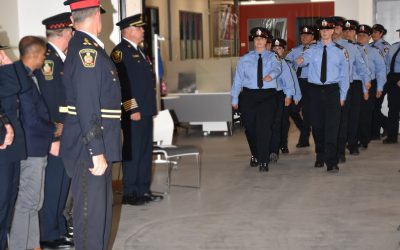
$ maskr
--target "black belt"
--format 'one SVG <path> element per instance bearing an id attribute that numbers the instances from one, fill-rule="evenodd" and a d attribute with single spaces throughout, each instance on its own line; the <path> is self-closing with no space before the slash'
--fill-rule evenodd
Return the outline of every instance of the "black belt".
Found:
<path id="1" fill-rule="evenodd" d="M 262 89 L 252 89 L 245 87 L 243 87 L 243 92 L 270 92 L 274 91 L 275 93 L 276 89 L 277 88 Z"/>
<path id="2" fill-rule="evenodd" d="M 319 88 L 337 88 L 339 86 L 338 83 L 333 83 L 320 85 L 312 83 L 310 83 L 311 88 L 312 87 Z"/>

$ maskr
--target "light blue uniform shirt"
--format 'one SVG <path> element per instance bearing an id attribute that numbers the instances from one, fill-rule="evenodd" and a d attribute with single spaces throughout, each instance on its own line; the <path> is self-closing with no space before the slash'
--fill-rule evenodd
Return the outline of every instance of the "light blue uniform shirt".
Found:
<path id="1" fill-rule="evenodd" d="M 379 91 L 383 91 L 383 88 L 386 82 L 386 67 L 383 55 L 381 53 L 378 48 L 375 47 L 370 45 L 358 45 L 358 46 L 366 57 L 368 62 L 367 64 L 371 73 L 371 78 L 377 80 L 377 90 Z"/>
<path id="2" fill-rule="evenodd" d="M 344 47 L 345 47 L 349 55 L 349 60 L 350 70 L 349 68 L 350 76 L 350 83 L 354 81 L 355 80 L 360 80 L 365 84 L 366 82 L 370 82 L 372 80 L 370 75 L 371 73 L 359 50 L 357 49 L 357 45 L 353 43 L 348 40 L 342 39 L 340 39 L 335 42 Z"/>
<path id="3" fill-rule="evenodd" d="M 371 42 L 370 45 L 373 45 L 378 48 L 381 53 L 385 56 L 387 53 L 391 45 L 386 41 L 381 38 L 380 40 L 379 38 L 379 40 L 375 42 Z"/>
<path id="4" fill-rule="evenodd" d="M 277 77 L 277 89 L 278 91 L 283 90 L 286 96 L 286 98 L 293 98 L 291 97 L 295 95 L 295 85 L 292 73 L 292 67 L 288 65 L 288 64 L 283 58 L 282 61 L 282 70 L 281 74 Z M 297 78 L 295 74 L 294 77 L 297 81 Z"/>
<path id="5" fill-rule="evenodd" d="M 295 63 L 296 59 L 300 57 L 304 52 L 304 51 L 308 49 L 310 45 L 305 46 L 301 45 L 298 46 L 294 48 L 287 54 L 286 59 L 290 61 L 291 62 L 296 72 L 298 68 L 300 66 Z M 308 66 L 303 66 L 302 68 L 301 75 L 298 77 L 301 78 L 308 79 Z M 297 75 L 296 76 L 297 78 Z"/>
<path id="6" fill-rule="evenodd" d="M 251 89 L 259 89 L 257 85 L 257 67 L 259 55 L 256 51 L 252 51 L 247 54 L 242 56 L 239 61 L 237 65 L 234 80 L 231 91 L 232 101 L 232 105 L 238 105 L 238 97 L 243 87 Z M 277 83 L 276 78 L 280 75 L 282 70 L 281 61 L 274 52 L 265 50 L 260 54 L 262 54 L 263 66 L 263 77 L 268 75 L 272 78 L 271 82 L 263 81 L 263 85 L 262 89 L 277 89 Z"/>
<path id="7" fill-rule="evenodd" d="M 298 79 L 293 65 L 289 60 L 285 59 L 285 63 L 287 63 L 289 67 L 294 84 L 295 94 L 294 92 L 293 99 L 294 101 L 299 102 L 301 100 L 302 96 Z"/>
<path id="8" fill-rule="evenodd" d="M 392 59 L 394 55 L 399 48 L 400 46 L 400 42 L 396 42 L 398 43 L 395 43 L 390 47 L 388 52 L 385 56 L 385 61 L 387 69 L 387 73 L 389 73 Z M 400 73 L 400 51 L 395 58 L 394 73 Z"/>
<path id="9" fill-rule="evenodd" d="M 322 57 L 324 46 L 320 40 L 316 45 L 311 46 L 303 55 L 304 61 L 302 65 L 309 65 L 308 77 L 308 81 L 312 84 L 320 85 L 327 85 L 337 83 L 339 84 L 340 92 L 340 100 L 343 101 L 346 99 L 347 92 L 349 87 L 349 63 L 347 53 L 348 53 L 344 47 L 340 48 L 333 42 L 328 43 L 326 48 L 327 52 L 327 80 L 324 84 L 320 81 L 321 67 Z"/>

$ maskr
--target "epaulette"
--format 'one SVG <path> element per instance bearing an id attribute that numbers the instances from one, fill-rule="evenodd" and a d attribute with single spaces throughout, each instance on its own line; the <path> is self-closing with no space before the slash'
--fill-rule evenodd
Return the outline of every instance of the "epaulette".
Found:
<path id="1" fill-rule="evenodd" d="M 334 41 L 335 46 L 340 49 L 343 50 L 346 48 L 341 45 L 335 42 Z"/>
<path id="2" fill-rule="evenodd" d="M 346 40 L 350 43 L 353 44 L 355 44 L 354 41 L 350 40 Z"/>
<path id="3" fill-rule="evenodd" d="M 400 43 L 400 42 L 396 42 L 396 43 L 391 44 L 394 45 Z"/>
<path id="4" fill-rule="evenodd" d="M 370 47 L 374 48 L 379 50 L 379 49 L 375 44 L 371 44 L 373 45 L 370 45 Z"/>
<path id="5" fill-rule="evenodd" d="M 93 43 L 89 41 L 89 39 L 85 37 L 83 40 L 83 45 L 88 46 L 100 47 L 99 46 L 96 42 L 93 42 Z"/>
<path id="6" fill-rule="evenodd" d="M 288 63 L 292 64 L 291 63 L 291 61 L 290 60 L 285 58 L 284 60 Z"/>
<path id="7" fill-rule="evenodd" d="M 370 42 L 369 45 L 374 45 L 375 44 L 374 40 L 373 42 Z"/>
<path id="8" fill-rule="evenodd" d="M 382 40 L 382 43 L 385 45 L 389 45 L 390 47 L 390 43 L 386 42 L 388 41 Z"/>

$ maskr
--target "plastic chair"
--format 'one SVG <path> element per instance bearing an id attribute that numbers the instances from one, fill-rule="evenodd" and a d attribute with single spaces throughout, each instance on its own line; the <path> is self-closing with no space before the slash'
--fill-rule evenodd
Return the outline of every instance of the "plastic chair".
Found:
<path id="1" fill-rule="evenodd" d="M 154 163 L 167 163 L 168 168 L 167 181 L 168 189 L 167 193 L 171 192 L 169 187 L 174 186 L 200 188 L 201 184 L 201 152 L 199 148 L 195 146 L 191 145 L 173 145 L 172 140 L 174 128 L 174 123 L 173 119 L 169 110 L 163 110 L 154 118 L 153 133 L 154 138 L 153 140 L 156 144 L 153 148 L 153 154 L 157 154 L 157 158 Z M 171 185 L 172 171 L 173 169 L 178 167 L 179 163 L 179 159 L 188 156 L 195 157 L 197 172 L 197 185 Z"/>

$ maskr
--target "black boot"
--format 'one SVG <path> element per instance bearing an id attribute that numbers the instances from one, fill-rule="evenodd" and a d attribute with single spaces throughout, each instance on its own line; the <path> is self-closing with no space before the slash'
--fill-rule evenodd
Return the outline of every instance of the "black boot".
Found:
<path id="1" fill-rule="evenodd" d="M 258 159 L 253 156 L 251 156 L 250 162 L 250 166 L 253 167 L 257 167 L 258 165 Z"/>
<path id="2" fill-rule="evenodd" d="M 268 172 L 269 170 L 268 163 L 260 163 L 259 167 L 259 171 L 262 172 Z"/>

